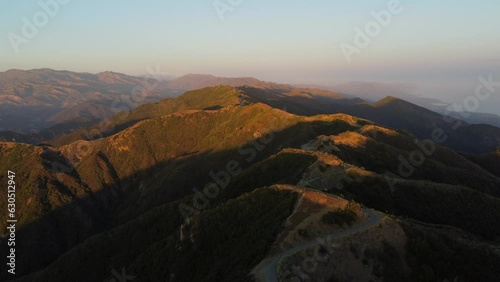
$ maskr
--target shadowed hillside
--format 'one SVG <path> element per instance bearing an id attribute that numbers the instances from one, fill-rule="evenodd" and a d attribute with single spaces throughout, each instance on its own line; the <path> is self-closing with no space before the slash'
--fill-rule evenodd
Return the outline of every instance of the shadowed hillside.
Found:
<path id="1" fill-rule="evenodd" d="M 412 136 L 404 132 L 379 126 L 367 120 L 344 114 L 296 115 L 280 109 L 281 105 L 307 110 L 309 105 L 297 102 L 327 97 L 329 93 L 301 90 L 263 94 L 257 88 L 219 86 L 189 92 L 177 98 L 143 106 L 109 120 L 117 124 L 89 141 L 67 138 L 67 143 L 58 147 L 5 143 L 0 144 L 1 169 L 15 171 L 19 180 L 17 196 L 19 228 L 18 232 L 19 276 L 28 275 L 20 281 L 49 281 L 54 275 L 66 279 L 85 277 L 88 281 L 111 279 L 111 271 L 125 266 L 141 281 L 167 280 L 176 277 L 181 281 L 226 281 L 248 280 L 253 268 L 276 250 L 276 238 L 290 238 L 293 229 L 284 223 L 298 205 L 296 192 L 265 187 L 282 184 L 294 185 L 338 196 L 393 215 L 429 223 L 451 226 L 474 236 L 489 249 L 499 240 L 500 179 L 473 158 L 466 158 L 449 148 L 436 145 L 433 153 L 407 177 L 400 174 L 400 156 L 407 158 L 421 147 Z M 403 262 L 413 269 L 421 269 L 428 255 L 409 246 L 417 259 Z M 334 226 L 346 221 L 346 211 L 333 212 L 329 210 L 325 223 Z M 385 108 L 399 100 L 387 99 L 376 104 L 361 104 L 374 109 Z M 321 229 L 305 227 L 295 231 L 303 239 Z M 344 108 L 360 106 L 334 96 Z M 413 231 L 409 239 L 418 241 L 425 236 Z M 450 247 L 455 251 L 464 245 L 458 241 Z M 433 228 L 424 235 L 434 242 Z M 1 215 L 1 230 L 5 230 L 5 215 Z M 445 271 L 437 274 L 441 278 L 454 274 Z M 8 201 L 3 193 L 0 197 L 1 206 Z M 192 266 L 194 258 L 199 259 L 201 266 Z M 327 109 L 329 104 L 321 104 L 316 110 Z M 390 261 L 380 260 L 381 265 L 391 265 Z M 6 182 L 5 176 L 0 174 L 0 182 Z M 484 252 L 473 255 L 482 258 Z M 455 268 L 463 262 L 455 262 Z"/>

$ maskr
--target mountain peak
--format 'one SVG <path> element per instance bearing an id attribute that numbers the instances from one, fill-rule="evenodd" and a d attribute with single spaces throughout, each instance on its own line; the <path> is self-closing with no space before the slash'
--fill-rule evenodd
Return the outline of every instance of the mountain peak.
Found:
<path id="1" fill-rule="evenodd" d="M 375 103 L 376 106 L 380 106 L 393 103 L 400 102 L 407 102 L 399 98 L 390 95 L 380 100 Z M 407 103 L 409 103 L 408 101 Z"/>
<path id="2" fill-rule="evenodd" d="M 133 78 L 129 76 L 121 73 L 109 71 L 105 71 L 96 74 L 97 78 L 102 82 L 109 83 L 119 83 L 123 82 L 128 79 Z"/>
<path id="3" fill-rule="evenodd" d="M 176 79 L 169 81 L 169 86 L 174 89 L 194 90 L 212 86 L 221 85 L 226 85 L 235 87 L 247 85 L 252 86 L 260 86 L 266 83 L 255 78 L 249 77 L 232 77 L 234 78 L 219 77 L 208 74 L 189 74 L 180 77 Z"/>

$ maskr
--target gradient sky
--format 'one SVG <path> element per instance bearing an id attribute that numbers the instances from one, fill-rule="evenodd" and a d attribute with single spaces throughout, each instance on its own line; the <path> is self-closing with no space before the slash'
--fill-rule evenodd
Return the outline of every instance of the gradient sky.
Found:
<path id="1" fill-rule="evenodd" d="M 277 0 L 241 0 L 241 4 L 225 14 L 224 20 L 219 19 L 213 0 L 145 1 L 119 0 L 70 0 L 68 4 L 61 5 L 59 12 L 26 44 L 21 45 L 19 54 L 14 53 L 8 38 L 9 31 L 21 35 L 22 17 L 32 19 L 34 14 L 42 10 L 36 0 L 1 1 L 0 22 L 0 71 L 13 68 L 28 69 L 44 67 L 77 71 L 97 72 L 109 70 L 131 74 L 144 74 L 147 66 L 159 66 L 162 71 L 177 75 L 189 73 L 208 73 L 224 76 L 252 76 L 265 80 L 278 82 L 332 84 L 355 80 L 390 82 L 399 81 L 418 83 L 424 95 L 458 100 L 474 91 L 478 75 L 492 74 L 500 80 L 500 1 L 461 1 L 401 0 L 403 11 L 393 17 L 391 23 L 381 31 L 361 53 L 353 55 L 351 64 L 347 63 L 339 47 L 340 42 L 352 44 L 356 26 L 362 28 L 373 19 L 370 12 L 385 9 L 389 1 Z"/>

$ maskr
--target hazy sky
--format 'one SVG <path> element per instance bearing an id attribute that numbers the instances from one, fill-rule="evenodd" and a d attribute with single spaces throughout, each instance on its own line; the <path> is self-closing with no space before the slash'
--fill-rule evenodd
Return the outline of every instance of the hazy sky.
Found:
<path id="1" fill-rule="evenodd" d="M 226 76 L 253 76 L 264 80 L 281 82 L 333 84 L 352 80 L 417 82 L 424 89 L 444 89 L 428 95 L 460 100 L 463 95 L 473 92 L 478 75 L 494 74 L 500 82 L 500 1 L 462 1 L 400 0 L 401 12 L 392 15 L 389 23 L 351 58 L 351 63 L 347 62 L 340 48 L 342 42 L 354 46 L 355 26 L 364 29 L 373 18 L 372 11 L 386 10 L 391 1 L 275 0 L 182 0 L 176 1 L 70 0 L 51 16 L 45 26 L 40 26 L 34 36 L 18 46 L 19 52 L 15 52 L 11 44 L 12 32 L 22 37 L 23 17 L 34 23 L 34 16 L 38 15 L 38 23 L 43 23 L 43 8 L 38 4 L 57 0 L 18 0 L 1 2 L 0 17 L 0 71 L 13 68 L 28 69 L 44 67 L 77 71 L 97 72 L 110 70 L 132 74 L 143 74 L 147 66 L 159 66 L 162 71 L 177 75 L 188 73 L 207 73 Z M 218 3 L 222 8 L 229 3 L 236 3 L 220 17 L 214 5 Z M 455 93 L 454 87 L 464 93 Z"/>

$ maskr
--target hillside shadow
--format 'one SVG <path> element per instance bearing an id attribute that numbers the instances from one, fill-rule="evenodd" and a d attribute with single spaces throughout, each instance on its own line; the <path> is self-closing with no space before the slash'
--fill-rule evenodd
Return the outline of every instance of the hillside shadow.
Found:
<path id="1" fill-rule="evenodd" d="M 500 146 L 500 130 L 496 126 L 481 124 L 470 124 L 454 118 L 450 118 L 400 99 L 389 97 L 376 103 L 369 103 L 355 99 L 339 99 L 332 97 L 315 95 L 313 99 L 299 95 L 287 95 L 293 90 L 289 89 L 262 89 L 248 87 L 242 88 L 252 101 L 264 103 L 272 107 L 283 109 L 296 115 L 311 116 L 321 114 L 331 114 L 342 113 L 366 119 L 386 127 L 407 131 L 417 138 L 422 139 L 431 138 L 434 130 L 443 130 L 448 138 L 442 144 L 460 152 L 475 154 L 485 154 L 493 152 Z M 303 91 L 308 95 L 312 92 Z"/>
<path id="2" fill-rule="evenodd" d="M 296 148 L 320 134 L 333 135 L 355 129 L 355 127 L 341 120 L 331 122 L 316 121 L 312 122 L 301 122 L 273 133 L 273 139 L 269 142 L 269 136 L 248 140 L 243 147 L 246 151 L 243 155 L 237 147 L 218 151 L 196 152 L 186 155 L 159 161 L 156 165 L 141 170 L 121 179 L 116 179 L 109 183 L 102 183 L 101 189 L 85 196 L 74 200 L 69 204 L 52 211 L 18 229 L 16 236 L 16 278 L 44 269 L 67 251 L 93 236 L 110 230 L 140 216 L 150 210 L 192 194 L 194 187 L 201 191 L 207 183 L 216 182 L 210 175 L 211 170 L 216 174 L 222 171 L 227 173 L 229 161 L 237 162 L 240 168 L 244 169 L 288 147 Z M 6 263 L 1 268 L 0 280 L 7 281 L 13 278 L 6 274 Z M 78 179 L 82 177 L 76 169 L 66 176 Z M 2 240 L 0 248 L 3 254 L 7 253 L 7 244 Z M 60 156 L 50 156 L 51 161 L 63 161 Z M 64 191 L 65 187 L 56 183 L 51 184 Z M 103 262 L 106 263 L 106 258 L 100 258 Z M 53 171 L 48 163 L 47 168 Z"/>
<path id="3" fill-rule="evenodd" d="M 312 116 L 322 114 L 348 113 L 351 99 L 345 99 L 323 96 L 314 96 L 314 98 L 305 96 L 295 95 L 289 95 L 292 91 L 292 89 L 281 88 L 273 89 L 264 89 L 249 87 L 241 87 L 245 94 L 250 97 L 250 101 L 256 103 L 258 102 L 266 104 L 272 107 L 282 109 L 293 114 L 305 116 Z M 304 94 L 314 95 L 312 93 L 304 90 Z"/>

